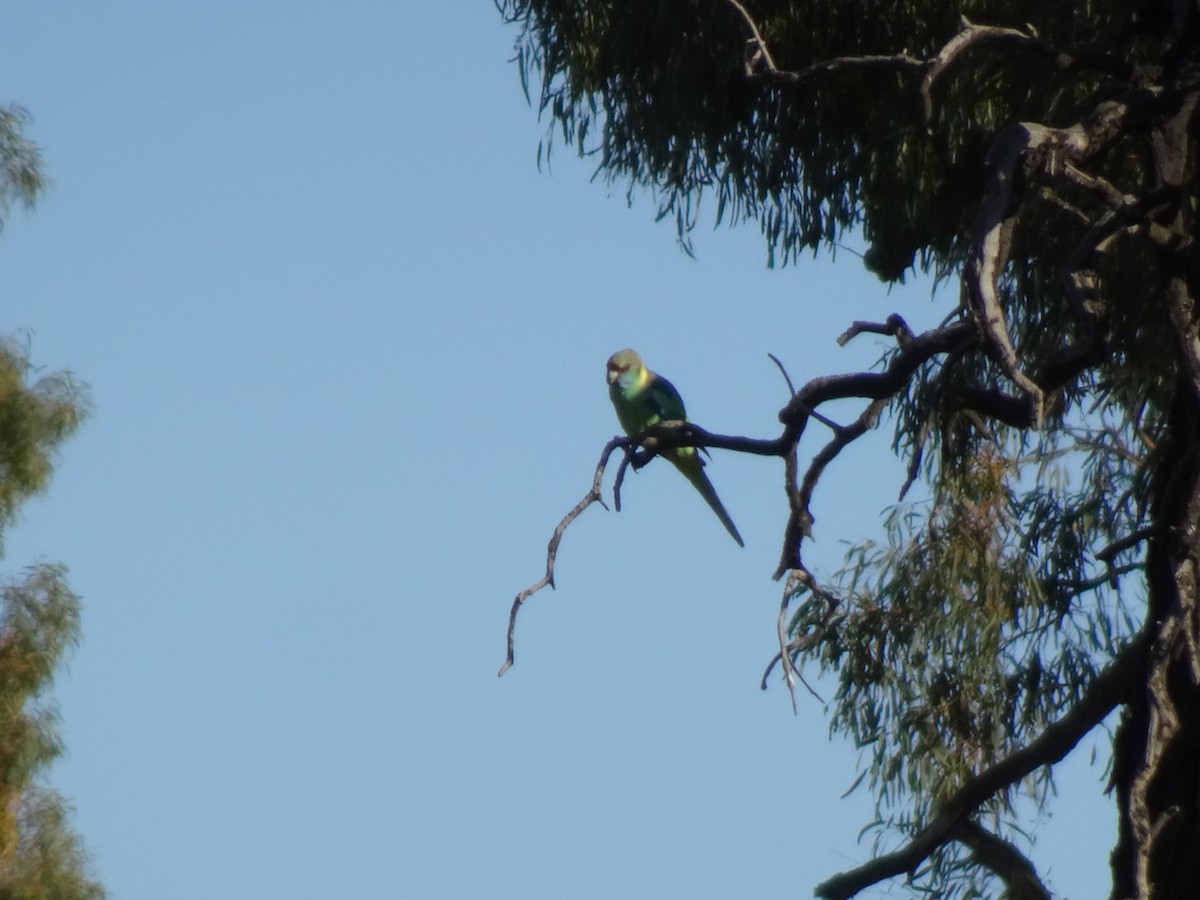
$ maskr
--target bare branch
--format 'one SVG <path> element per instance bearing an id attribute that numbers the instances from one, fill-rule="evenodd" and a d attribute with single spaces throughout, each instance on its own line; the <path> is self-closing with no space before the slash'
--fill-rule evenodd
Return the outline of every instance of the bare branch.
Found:
<path id="1" fill-rule="evenodd" d="M 974 228 L 974 241 L 964 269 L 963 282 L 964 292 L 989 349 L 1005 373 L 1032 401 L 1035 427 L 1040 427 L 1044 411 L 1044 395 L 1042 390 L 1022 369 L 1009 332 L 997 286 L 1008 260 L 1015 218 L 1014 189 L 1020 166 L 1031 147 L 1049 140 L 1049 130 L 1039 125 L 1020 123 L 1003 131 L 989 152 L 986 164 L 989 171 L 987 191 Z"/>
<path id="2" fill-rule="evenodd" d="M 768 690 L 768 680 L 774 667 L 785 658 L 782 653 L 776 652 L 768 663 L 760 681 L 760 689 L 764 691 Z M 796 668 L 793 661 L 791 669 L 809 693 L 819 702 L 824 704 L 825 700 L 804 678 L 802 673 Z M 788 645 L 788 651 L 793 658 L 798 654 L 795 642 Z M 793 708 L 795 713 L 795 705 L 793 701 Z"/>
<path id="3" fill-rule="evenodd" d="M 753 77 L 765 77 L 774 82 L 790 86 L 798 84 L 816 75 L 846 69 L 857 68 L 917 71 L 927 65 L 921 60 L 906 54 L 874 55 L 835 58 L 817 62 L 796 71 L 788 71 L 779 69 L 761 32 L 753 18 L 743 4 L 737 0 L 725 0 L 737 13 L 750 36 L 748 44 L 752 50 L 746 62 L 746 75 Z"/>
<path id="4" fill-rule="evenodd" d="M 799 549 L 811 526 L 810 501 L 822 471 L 843 449 L 875 425 L 887 403 L 927 361 L 937 355 L 961 349 L 975 340 L 973 323 L 964 318 L 913 337 L 901 318 L 893 315 L 884 326 L 902 345 L 882 372 L 862 372 L 813 379 L 798 390 L 778 416 L 785 427 L 779 437 L 771 439 L 715 434 L 689 422 L 661 422 L 636 438 L 616 437 L 605 446 L 594 476 L 592 489 L 558 524 L 548 544 L 546 574 L 515 597 L 510 614 L 506 661 L 498 673 L 502 675 L 513 663 L 516 620 L 521 606 L 530 596 L 548 586 L 554 587 L 554 568 L 558 546 L 567 527 L 593 502 L 602 502 L 601 483 L 610 455 L 618 446 L 626 449 L 614 482 L 614 507 L 620 511 L 620 490 L 626 470 L 631 466 L 636 470 L 664 450 L 682 446 L 724 449 L 785 459 L 785 476 L 790 515 L 785 531 L 781 563 L 775 574 L 776 580 L 789 570 L 805 571 Z M 818 419 L 832 430 L 835 435 L 812 460 L 800 485 L 797 447 L 810 417 Z M 814 407 L 830 400 L 856 397 L 871 400 L 853 424 L 844 427 L 817 413 Z"/>
<path id="5" fill-rule="evenodd" d="M 907 54 L 841 56 L 815 62 L 794 71 L 777 69 L 773 60 L 756 52 L 746 63 L 747 75 L 764 77 L 772 82 L 790 87 L 798 85 L 820 75 L 835 73 L 845 70 L 894 71 L 915 73 L 924 69 L 928 63 Z"/>
<path id="6" fill-rule="evenodd" d="M 789 396 L 794 396 L 796 392 L 789 375 L 780 359 L 772 353 L 767 353 L 768 357 L 776 364 L 785 380 L 789 391 Z"/>
<path id="7" fill-rule="evenodd" d="M 620 463 L 615 477 L 613 486 L 614 508 L 617 512 L 621 512 L 621 501 L 620 492 L 623 482 L 625 474 L 630 464 L 634 459 L 634 455 L 632 446 L 628 446 Z"/>
<path id="8" fill-rule="evenodd" d="M 899 492 L 897 501 L 902 502 L 919 476 L 920 470 L 924 455 L 924 451 L 931 429 L 931 422 L 927 419 L 922 425 L 916 440 L 906 473 L 906 478 Z"/>
<path id="9" fill-rule="evenodd" d="M 1140 562 L 1113 567 L 1108 571 L 1101 575 L 1086 579 L 1078 579 L 1054 581 L 1050 580 L 1042 582 L 1042 586 L 1045 591 L 1064 601 L 1072 597 L 1089 592 L 1107 584 L 1115 587 L 1120 577 L 1145 568 L 1145 564 Z"/>
<path id="10" fill-rule="evenodd" d="M 778 657 L 782 665 L 784 681 L 788 691 L 794 715 L 799 715 L 795 693 L 795 673 L 791 657 L 788 651 L 788 643 L 789 605 L 791 597 L 799 590 L 797 570 L 793 570 L 789 575 L 782 594 L 777 622 L 777 637 L 780 649 Z M 764 675 L 763 686 L 765 690 L 766 673 Z M 772 667 L 768 666 L 768 673 Z"/>
<path id="11" fill-rule="evenodd" d="M 799 489 L 799 440 L 802 433 L 802 426 L 796 437 L 795 441 L 789 444 L 785 460 L 785 494 L 789 511 L 788 519 L 784 529 L 783 552 L 782 556 L 786 557 L 790 548 L 794 548 L 794 558 L 790 560 L 790 568 L 798 569 L 802 567 L 801 550 L 802 540 L 810 534 L 811 523 L 801 497 Z M 783 563 L 781 556 L 781 562 L 774 575 L 777 580 L 782 573 Z M 785 592 L 784 599 L 789 595 Z"/>
<path id="12" fill-rule="evenodd" d="M 1035 423 L 1034 413 L 1028 399 L 1023 397 L 1015 397 L 998 389 L 990 390 L 971 388 L 959 388 L 954 395 L 955 408 L 970 409 L 1015 428 L 1024 429 L 1032 427 Z"/>
<path id="13" fill-rule="evenodd" d="M 1062 167 L 1062 172 L 1069 180 L 1099 197 L 1114 211 L 1128 208 L 1133 206 L 1137 199 L 1133 195 L 1122 192 L 1114 185 L 1103 177 L 1085 172 L 1072 162 L 1067 162 Z"/>
<path id="14" fill-rule="evenodd" d="M 777 67 L 768 47 L 755 22 L 744 6 L 737 0 L 726 0 L 737 11 L 751 35 L 750 44 L 755 48 L 756 56 L 769 71 L 778 71 Z M 748 61 L 747 66 L 748 74 L 752 74 L 754 70 Z"/>
<path id="15" fill-rule="evenodd" d="M 932 90 L 935 82 L 948 66 L 952 64 L 965 50 L 979 43 L 990 42 L 1015 43 L 1035 50 L 1049 57 L 1058 58 L 1057 54 L 1039 38 L 1032 26 L 1027 25 L 1025 30 L 996 26 L 976 25 L 968 21 L 964 15 L 961 19 L 962 30 L 946 43 L 935 57 L 925 64 L 925 72 L 920 88 L 924 118 L 927 125 L 933 121 Z"/>
<path id="16" fill-rule="evenodd" d="M 840 604 L 840 600 L 820 586 L 808 570 L 802 567 L 789 572 L 782 599 L 777 628 L 781 651 L 773 656 L 763 674 L 760 685 L 762 691 L 767 689 L 767 680 L 776 663 L 783 663 L 785 682 L 791 695 L 794 712 L 796 707 L 793 676 L 798 678 L 817 700 L 824 703 L 823 699 L 805 680 L 794 664 L 795 657 L 819 643 L 823 637 Z M 807 633 L 790 640 L 787 635 L 789 625 L 788 614 L 790 600 L 806 590 L 825 603 L 825 612 L 818 626 Z"/>
<path id="17" fill-rule="evenodd" d="M 782 456 L 787 452 L 781 438 L 763 439 L 712 433 L 690 421 L 663 421 L 653 425 L 631 442 L 635 445 L 639 444 L 648 452 L 636 456 L 632 463 L 633 469 L 640 469 L 654 456 L 666 450 L 681 447 L 710 448 L 730 450 L 762 456 Z"/>
<path id="18" fill-rule="evenodd" d="M 914 335 L 905 320 L 899 314 L 891 314 L 884 323 L 875 323 L 863 321 L 856 321 L 837 338 L 838 346 L 844 346 L 855 337 L 863 333 L 872 333 L 896 337 L 899 345 L 905 348 L 911 341 Z"/>
<path id="19" fill-rule="evenodd" d="M 959 319 L 947 325 L 935 328 L 914 337 L 891 358 L 886 368 L 880 372 L 863 372 L 814 378 L 798 390 L 796 396 L 780 414 L 781 421 L 785 423 L 785 431 L 781 439 L 790 443 L 798 439 L 798 433 L 802 430 L 809 411 L 830 400 L 853 398 L 876 399 L 889 398 L 899 392 L 922 366 L 936 356 L 953 351 L 963 344 L 977 340 L 974 323 L 968 319 Z"/>
<path id="20" fill-rule="evenodd" d="M 793 509 L 792 516 L 798 520 L 796 529 L 788 528 L 788 534 L 797 534 L 802 540 L 814 520 L 811 511 L 811 500 L 819 479 L 828 464 L 847 446 L 876 425 L 880 416 L 888 403 L 888 398 L 878 398 L 869 403 L 854 423 L 838 430 L 833 437 L 813 458 L 806 471 L 796 496 L 799 508 Z M 773 577 L 776 581 L 789 569 L 801 568 L 799 542 L 792 546 L 785 544 L 780 565 Z"/>
<path id="21" fill-rule="evenodd" d="M 1120 539 L 1097 551 L 1096 558 L 1110 565 L 1118 554 L 1147 540 L 1155 534 L 1156 529 L 1150 525 L 1136 531 Z"/>
<path id="22" fill-rule="evenodd" d="M 1032 862 L 1008 841 L 985 829 L 972 819 L 966 819 L 955 829 L 954 838 L 971 849 L 974 859 L 997 875 L 1005 884 L 1007 897 L 1011 900 L 1050 900 L 1051 895 L 1040 879 Z"/>
<path id="23" fill-rule="evenodd" d="M 1102 346 L 1085 318 L 1085 334 L 1079 345 L 1060 354 L 1055 361 L 1046 363 L 1042 378 L 1034 379 L 1022 370 L 1008 328 L 998 285 L 1008 264 L 1021 183 L 1031 178 L 1065 178 L 1098 194 L 1127 214 L 1134 212 L 1130 199 L 1104 180 L 1084 173 L 1079 164 L 1105 150 L 1121 135 L 1140 128 L 1145 130 L 1165 109 L 1162 92 L 1140 87 L 1099 104 L 1091 114 L 1067 128 L 1053 128 L 1030 122 L 1017 123 L 1004 130 L 995 140 L 985 162 L 988 172 L 986 193 L 974 227 L 974 241 L 963 272 L 963 290 L 988 348 L 1008 378 L 1031 400 L 1033 426 L 1039 428 L 1045 411 L 1047 380 L 1060 384 L 1083 368 Z M 1111 223 L 1103 218 L 1079 247 L 1071 263 L 1075 266 L 1098 247 Z M 1077 284 L 1068 281 L 1066 289 L 1077 309 L 1085 311 Z"/>
<path id="24" fill-rule="evenodd" d="M 545 575 L 517 595 L 511 607 L 507 638 L 506 660 L 497 673 L 499 678 L 513 665 L 516 621 L 520 608 L 530 596 L 548 586 L 555 588 L 554 571 L 558 548 L 566 528 L 592 504 L 598 502 L 602 505 L 601 486 L 604 472 L 610 455 L 618 446 L 629 446 L 629 439 L 616 437 L 606 444 L 596 468 L 591 488 L 581 501 L 558 523 L 548 544 Z"/>
<path id="25" fill-rule="evenodd" d="M 546 586 L 554 587 L 554 568 L 558 545 L 567 527 L 593 502 L 602 502 L 601 483 L 610 455 L 618 446 L 627 449 L 614 482 L 614 506 L 620 510 L 620 489 L 627 467 L 640 468 L 661 451 L 682 446 L 711 447 L 767 456 L 780 456 L 786 460 L 788 498 L 791 514 L 785 533 L 783 560 L 774 578 L 791 569 L 803 570 L 799 548 L 811 522 L 809 502 L 823 468 L 846 446 L 874 426 L 890 395 L 900 389 L 925 361 L 960 344 L 967 334 L 971 323 L 961 321 L 909 339 L 881 374 L 868 372 L 814 379 L 797 391 L 779 416 L 785 427 L 783 433 L 773 440 L 714 434 L 690 422 L 664 422 L 656 424 L 635 439 L 618 437 L 606 444 L 594 476 L 592 490 L 561 520 L 548 545 L 546 575 L 517 595 L 511 607 L 506 660 L 498 674 L 503 675 L 513 663 L 516 619 L 523 602 Z M 797 488 L 796 448 L 809 417 L 818 419 L 834 431 L 834 438 L 813 458 L 801 487 Z M 844 427 L 815 412 L 814 406 L 835 398 L 862 397 L 873 399 L 852 425 Z M 644 452 L 635 454 L 634 448 L 640 445 Z M 898 336 L 908 328 L 895 330 Z"/>
<path id="26" fill-rule="evenodd" d="M 1042 767 L 1060 762 L 1079 741 L 1118 705 L 1124 703 L 1145 662 L 1148 639 L 1144 632 L 1121 651 L 1107 667 L 1099 673 L 1077 702 L 1056 722 L 1048 726 L 1038 738 L 969 780 L 945 802 L 936 817 L 899 850 L 880 856 L 857 868 L 835 876 L 817 887 L 816 895 L 827 900 L 843 900 L 878 882 L 914 870 L 936 849 L 954 838 L 955 829 L 982 804 L 996 794 Z"/>
<path id="27" fill-rule="evenodd" d="M 746 76 L 786 86 L 796 86 L 818 75 L 833 74 L 847 70 L 870 71 L 891 71 L 922 76 L 919 91 L 924 119 L 927 124 L 933 120 L 932 91 L 935 83 L 945 70 L 967 50 L 980 43 L 1010 43 L 1028 49 L 1049 60 L 1059 69 L 1070 68 L 1078 63 L 1073 57 L 1056 51 L 1042 40 L 1030 24 L 1024 30 L 1001 26 L 975 25 L 962 16 L 960 29 L 931 59 L 923 59 L 906 53 L 839 56 L 817 61 L 796 70 L 780 69 L 765 38 L 751 14 L 739 0 L 725 0 L 736 13 L 750 36 L 747 42 L 749 51 L 745 65 Z M 1112 69 L 1113 60 L 1094 59 L 1089 62 L 1106 70 Z"/>
<path id="28" fill-rule="evenodd" d="M 779 416 L 786 426 L 778 441 L 788 463 L 786 486 L 790 512 L 785 531 L 780 563 L 773 577 L 777 580 L 790 570 L 803 568 L 800 555 L 801 542 L 809 535 L 812 522 L 809 502 L 823 468 L 845 447 L 872 427 L 892 396 L 901 390 L 921 366 L 936 356 L 959 348 L 974 337 L 974 326 L 970 320 L 963 319 L 911 337 L 901 317 L 890 317 L 883 333 L 895 333 L 903 343 L 882 372 L 865 372 L 816 378 L 801 387 Z M 835 428 L 835 438 L 813 459 L 805 476 L 803 487 L 799 485 L 795 448 L 815 407 L 824 402 L 853 397 L 872 400 L 853 425 Z"/>

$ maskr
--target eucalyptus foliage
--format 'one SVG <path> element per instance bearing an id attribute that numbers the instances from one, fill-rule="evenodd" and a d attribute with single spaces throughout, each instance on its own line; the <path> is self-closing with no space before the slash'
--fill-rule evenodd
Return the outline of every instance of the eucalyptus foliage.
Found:
<path id="1" fill-rule="evenodd" d="M 12 201 L 17 200 L 28 208 L 33 205 L 37 196 L 45 186 L 40 153 L 37 147 L 24 133 L 24 128 L 29 120 L 28 112 L 22 107 L 13 105 L 6 108 L 0 108 L 0 224 L 2 224 Z"/>
<path id="2" fill-rule="evenodd" d="M 56 708 L 47 695 L 54 675 L 80 634 L 80 599 L 69 589 L 64 565 L 41 563 L 0 582 L 0 900 L 102 900 L 105 891 L 89 877 L 87 857 L 69 822 L 67 801 L 36 782 L 62 751 Z M 30 361 L 26 346 L 14 340 L 0 340 L 0 558 L 6 531 L 15 522 L 23 502 L 47 489 L 59 445 L 76 430 L 89 407 L 87 394 L 68 372 L 40 374 Z M 40 162 L 35 146 L 21 134 L 26 117 L 20 111 L 0 110 L 0 212 L 15 198 L 31 205 L 42 185 Z"/>
<path id="3" fill-rule="evenodd" d="M 1051 798 L 1053 765 L 1112 710 L 1123 710 L 1110 765 L 1120 824 L 1113 855 L 1113 897 L 1200 897 L 1200 498 L 1200 257 L 1195 254 L 1200 83 L 1200 10 L 1185 2 L 1042 0 L 859 2 L 812 0 L 501 0 L 501 12 L 517 29 L 516 62 L 523 86 L 550 126 L 538 156 L 563 143 L 593 161 L 601 177 L 653 195 L 684 241 L 699 220 L 758 223 L 772 263 L 786 264 L 854 233 L 867 242 L 866 264 L 885 282 L 921 270 L 941 282 L 947 317 L 939 328 L 914 336 L 900 318 L 854 326 L 897 338 L 876 372 L 812 379 L 780 414 L 785 432 L 773 441 L 693 435 L 691 442 L 791 458 L 819 403 L 856 396 L 871 401 L 788 485 L 789 522 L 780 563 L 791 597 L 783 666 L 817 665 L 838 679 L 830 725 L 862 748 L 863 782 L 876 798 L 879 860 L 819 885 L 822 896 L 847 896 L 885 877 L 907 874 L 912 888 L 945 896 L 1049 896 L 1020 849 L 1030 834 L 1021 814 Z M 826 465 L 877 422 L 886 407 L 912 478 L 886 520 L 886 541 L 856 545 L 839 575 L 823 586 L 804 565 L 802 547 L 813 525 L 807 506 Z"/>

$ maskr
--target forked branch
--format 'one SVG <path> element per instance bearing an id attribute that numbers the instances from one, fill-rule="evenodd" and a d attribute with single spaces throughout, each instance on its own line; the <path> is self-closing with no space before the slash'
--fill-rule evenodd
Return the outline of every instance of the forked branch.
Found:
<path id="1" fill-rule="evenodd" d="M 881 881 L 916 870 L 929 855 L 955 836 L 956 829 L 984 803 L 1006 788 L 1017 783 L 1041 767 L 1054 764 L 1063 759 L 1086 734 L 1099 724 L 1117 706 L 1125 702 L 1131 686 L 1138 683 L 1138 674 L 1145 665 L 1147 640 L 1144 633 L 1126 647 L 1094 680 L 1077 702 L 1056 722 L 1048 726 L 1036 739 L 966 782 L 942 807 L 937 816 L 905 845 L 896 851 L 877 857 L 857 868 L 835 876 L 816 887 L 816 895 L 827 900 L 844 900 Z"/>
<path id="2" fill-rule="evenodd" d="M 1058 70 L 1078 66 L 1078 60 L 1052 49 L 1029 24 L 1023 29 L 972 23 L 962 16 L 959 30 L 933 57 L 921 58 L 908 53 L 845 55 L 818 60 L 794 70 L 780 68 L 761 29 L 741 0 L 724 0 L 738 15 L 748 35 L 748 53 L 745 65 L 746 74 L 780 85 L 797 86 L 819 76 L 853 70 L 877 72 L 892 71 L 920 77 L 919 91 L 923 116 L 927 126 L 933 121 L 933 88 L 946 69 L 968 50 L 982 44 L 1007 44 L 1032 53 L 1051 62 Z M 1091 60 L 1093 64 L 1103 62 L 1110 68 L 1109 61 Z"/>
<path id="3" fill-rule="evenodd" d="M 798 389 L 778 416 L 784 427 L 779 437 L 768 439 L 712 433 L 690 422 L 661 422 L 635 438 L 616 437 L 606 444 L 594 474 L 591 489 L 557 525 L 548 544 L 545 575 L 515 596 L 510 612 L 506 659 L 498 674 L 502 675 L 513 665 L 516 621 L 521 607 L 529 597 L 548 586 L 553 588 L 557 549 L 566 530 L 592 503 L 602 502 L 602 481 L 611 455 L 618 447 L 625 450 L 614 483 L 614 506 L 620 511 L 620 487 L 628 467 L 639 468 L 664 451 L 678 447 L 716 448 L 762 456 L 782 457 L 786 463 L 786 490 L 790 512 L 777 579 L 790 570 L 810 578 L 800 557 L 800 547 L 812 518 L 809 508 L 817 484 L 825 466 L 847 446 L 874 426 L 888 399 L 900 392 L 925 362 L 972 341 L 973 327 L 969 320 L 958 320 L 914 337 L 899 316 L 892 316 L 884 326 L 858 322 L 851 330 L 882 332 L 896 336 L 899 347 L 883 371 L 853 373 L 814 379 Z M 835 435 L 813 459 L 801 480 L 796 450 L 810 417 L 819 420 Z M 851 397 L 870 401 L 852 424 L 844 427 L 815 411 L 819 404 Z M 786 615 L 786 593 L 781 615 Z"/>

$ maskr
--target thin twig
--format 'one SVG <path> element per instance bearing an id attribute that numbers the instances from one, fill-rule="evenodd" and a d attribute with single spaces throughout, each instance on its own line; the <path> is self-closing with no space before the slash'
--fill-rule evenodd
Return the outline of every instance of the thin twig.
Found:
<path id="1" fill-rule="evenodd" d="M 744 6 L 737 0 L 726 0 L 738 13 L 751 33 L 751 43 L 755 46 L 757 53 L 760 57 L 763 64 L 771 71 L 778 71 L 769 49 L 754 20 Z"/>
<path id="2" fill-rule="evenodd" d="M 768 689 L 768 679 L 773 669 L 785 656 L 778 652 L 773 655 L 766 668 L 760 681 L 760 688 L 764 691 Z M 827 701 L 809 684 L 800 670 L 796 668 L 793 659 L 792 670 L 795 676 L 812 696 L 819 702 L 823 704 Z M 799 652 L 800 648 L 798 644 L 794 642 L 788 645 L 788 653 L 793 657 Z M 793 696 L 793 705 L 795 709 Z"/>
<path id="3" fill-rule="evenodd" d="M 784 682 L 788 691 L 794 715 L 798 715 L 798 709 L 795 692 L 795 671 L 788 650 L 788 641 L 787 628 L 789 617 L 789 595 L 790 584 L 784 590 L 777 619 L 777 637 L 780 649 L 779 658 L 782 663 Z"/>
<path id="4" fill-rule="evenodd" d="M 794 397 L 796 392 L 789 375 L 781 360 L 772 353 L 767 353 L 768 357 L 776 364 L 785 380 L 789 391 L 789 396 Z"/>
<path id="5" fill-rule="evenodd" d="M 762 690 L 768 689 L 767 681 L 776 663 L 781 663 L 784 671 L 784 680 L 790 695 L 794 713 L 796 712 L 795 679 L 799 680 L 814 698 L 823 704 L 824 700 L 806 680 L 794 664 L 794 657 L 816 645 L 825 633 L 833 614 L 840 604 L 839 600 L 820 586 L 810 572 L 801 565 L 790 571 L 782 597 L 777 629 L 780 651 L 774 655 L 764 671 L 760 684 Z M 794 640 L 788 638 L 789 618 L 788 613 L 791 599 L 800 594 L 804 589 L 827 604 L 825 614 L 819 626 L 810 632 Z"/>
<path id="6" fill-rule="evenodd" d="M 930 419 L 926 419 L 919 430 L 914 448 L 907 469 L 906 478 L 900 489 L 897 502 L 902 502 L 919 476 L 924 454 L 925 446 L 932 428 Z"/>
<path id="7" fill-rule="evenodd" d="M 555 588 L 554 573 L 559 544 L 567 527 L 593 503 L 599 503 L 603 506 L 601 487 L 604 472 L 609 458 L 613 450 L 622 445 L 628 447 L 628 439 L 616 437 L 606 444 L 595 471 L 591 488 L 581 501 L 558 523 L 548 544 L 546 570 L 543 577 L 519 593 L 512 604 L 507 635 L 507 645 L 506 660 L 497 673 L 499 678 L 513 665 L 516 621 L 521 606 L 530 596 L 548 586 Z"/>
<path id="8" fill-rule="evenodd" d="M 797 568 L 790 571 L 782 593 L 777 622 L 777 637 L 780 650 L 778 657 L 782 665 L 784 681 L 788 691 L 794 715 L 799 715 L 795 692 L 796 673 L 788 649 L 789 642 L 788 627 L 790 618 L 789 609 L 791 598 L 799 593 L 804 583 L 802 573 L 807 575 L 807 570 Z M 764 689 L 766 675 L 764 673 Z"/>
<path id="9" fill-rule="evenodd" d="M 795 404 L 793 408 L 802 410 L 808 415 L 827 427 L 836 433 L 840 433 L 846 429 L 846 427 L 834 421 L 815 410 L 802 404 Z"/>

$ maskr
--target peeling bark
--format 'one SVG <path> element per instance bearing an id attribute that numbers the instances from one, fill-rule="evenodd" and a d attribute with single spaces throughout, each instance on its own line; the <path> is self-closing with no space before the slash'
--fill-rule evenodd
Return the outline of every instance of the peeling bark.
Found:
<path id="1" fill-rule="evenodd" d="M 1119 840 L 1112 854 L 1115 900 L 1183 900 L 1196 897 L 1200 887 L 1200 337 L 1193 218 L 1179 214 L 1166 226 L 1174 238 L 1163 251 L 1169 280 L 1161 303 L 1177 342 L 1176 388 L 1169 430 L 1155 478 L 1152 536 L 1147 551 L 1148 610 L 1144 628 L 1152 643 L 1140 690 L 1124 713 L 1114 747 L 1113 781 L 1120 810 Z M 1196 171 L 1195 128 L 1196 97 L 1192 94 L 1152 137 L 1159 188 L 1176 188 L 1194 177 Z"/>
<path id="2" fill-rule="evenodd" d="M 1153 637 L 1143 677 L 1144 686 L 1126 708 L 1115 745 L 1114 780 L 1120 811 L 1120 837 L 1112 857 L 1114 876 L 1113 900 L 1188 900 L 1195 897 L 1200 880 L 1200 682 L 1195 650 L 1200 614 L 1200 407 L 1189 385 L 1181 383 L 1175 405 L 1172 438 L 1159 470 L 1155 516 L 1158 526 L 1150 541 L 1147 558 L 1149 604 L 1146 627 Z"/>

